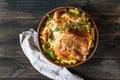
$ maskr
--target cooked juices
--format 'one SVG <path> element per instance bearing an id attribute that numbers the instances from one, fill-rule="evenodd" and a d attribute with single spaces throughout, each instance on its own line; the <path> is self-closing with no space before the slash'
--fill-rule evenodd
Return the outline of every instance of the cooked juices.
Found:
<path id="1" fill-rule="evenodd" d="M 91 48 L 93 48 L 94 36 L 94 27 L 91 21 L 87 15 L 83 12 L 80 12 L 77 8 L 73 8 L 71 9 L 65 9 L 57 10 L 53 13 L 51 14 L 47 14 L 47 18 L 42 27 L 42 29 L 40 33 L 40 40 L 42 45 L 42 49 L 45 54 L 51 59 L 55 61 L 56 63 L 67 64 L 75 64 L 80 61 L 85 61 L 86 59 L 86 57 L 89 53 Z"/>

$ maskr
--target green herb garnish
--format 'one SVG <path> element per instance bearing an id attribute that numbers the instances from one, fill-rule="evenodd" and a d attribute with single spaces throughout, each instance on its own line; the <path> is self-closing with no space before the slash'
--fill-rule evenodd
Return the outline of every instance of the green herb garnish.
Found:
<path id="1" fill-rule="evenodd" d="M 50 51 L 47 49 L 43 51 L 45 52 L 45 53 L 49 58 L 54 59 L 55 59 L 55 55 L 54 52 Z"/>
<path id="2" fill-rule="evenodd" d="M 51 14 L 47 14 L 47 20 L 46 18 L 45 22 L 43 22 L 42 26 L 45 27 L 47 22 L 51 20 L 53 17 L 53 15 Z"/>
<path id="3" fill-rule="evenodd" d="M 53 31 L 50 35 L 50 38 L 54 40 L 55 36 L 54 37 Z"/>
<path id="4" fill-rule="evenodd" d="M 42 25 L 42 27 L 45 27 L 46 26 L 46 22 L 43 22 Z"/>
<path id="5" fill-rule="evenodd" d="M 45 48 L 50 48 L 50 43 L 49 42 L 45 42 L 44 44 Z"/>
<path id="6" fill-rule="evenodd" d="M 53 18 L 53 15 L 51 14 L 47 14 L 48 19 L 46 20 L 49 21 Z"/>
<path id="7" fill-rule="evenodd" d="M 59 29 L 61 28 L 57 27 L 52 31 L 57 32 L 61 30 Z"/>
<path id="8" fill-rule="evenodd" d="M 67 28 L 69 28 L 71 25 L 69 23 L 65 23 L 64 25 L 64 29 Z"/>
<path id="9" fill-rule="evenodd" d="M 49 51 L 50 50 L 46 49 L 44 50 L 45 54 L 49 55 Z"/>
<path id="10" fill-rule="evenodd" d="M 78 22 L 74 22 L 74 23 L 76 27 L 76 28 L 80 28 L 81 26 L 82 25 Z"/>
<path id="11" fill-rule="evenodd" d="M 50 53 L 49 51 L 49 54 L 50 58 L 55 59 L 55 53 L 51 51 Z"/>

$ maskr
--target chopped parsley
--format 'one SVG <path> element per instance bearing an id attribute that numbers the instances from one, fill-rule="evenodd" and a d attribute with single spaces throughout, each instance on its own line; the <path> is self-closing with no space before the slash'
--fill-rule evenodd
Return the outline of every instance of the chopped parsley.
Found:
<path id="1" fill-rule="evenodd" d="M 51 14 L 47 14 L 48 19 L 46 20 L 49 21 L 53 18 L 53 15 Z"/>
<path id="2" fill-rule="evenodd" d="M 67 28 L 69 28 L 71 25 L 69 23 L 65 23 L 64 25 L 64 29 Z"/>
<path id="3" fill-rule="evenodd" d="M 80 28 L 81 26 L 82 25 L 78 22 L 74 22 L 76 28 Z"/>
<path id="4" fill-rule="evenodd" d="M 55 53 L 51 51 L 50 52 L 47 48 L 44 52 L 46 52 L 44 53 L 48 55 L 47 56 L 51 59 L 55 59 Z"/>
<path id="5" fill-rule="evenodd" d="M 54 40 L 55 36 L 54 37 L 53 31 L 50 35 L 50 38 Z"/>
<path id="6" fill-rule="evenodd" d="M 49 42 L 45 42 L 44 45 L 46 48 L 50 48 L 50 43 Z"/>
<path id="7" fill-rule="evenodd" d="M 51 51 L 50 53 L 49 51 L 49 54 L 50 58 L 55 59 L 55 53 Z"/>
<path id="8" fill-rule="evenodd" d="M 47 14 L 47 20 L 46 18 L 45 22 L 43 22 L 42 26 L 45 27 L 47 22 L 51 20 L 53 17 L 53 15 L 51 14 Z"/>
<path id="9" fill-rule="evenodd" d="M 53 32 L 57 32 L 61 30 L 59 29 L 61 28 L 57 27 L 53 30 Z"/>

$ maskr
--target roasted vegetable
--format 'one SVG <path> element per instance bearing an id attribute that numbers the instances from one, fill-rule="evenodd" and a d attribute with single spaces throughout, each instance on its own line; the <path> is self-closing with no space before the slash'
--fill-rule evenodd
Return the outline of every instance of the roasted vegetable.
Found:
<path id="1" fill-rule="evenodd" d="M 95 40 L 95 36 L 94 33 L 95 35 L 94 29 L 95 28 L 91 28 L 91 33 L 93 40 Z"/>
<path id="2" fill-rule="evenodd" d="M 59 63 L 64 64 L 70 64 L 68 65 L 73 64 L 74 64 L 78 61 L 76 60 L 70 60 L 64 59 L 59 61 L 61 62 Z"/>
<path id="3" fill-rule="evenodd" d="M 80 14 L 79 10 L 76 8 L 74 9 L 69 9 L 69 12 L 73 14 L 78 15 Z"/>

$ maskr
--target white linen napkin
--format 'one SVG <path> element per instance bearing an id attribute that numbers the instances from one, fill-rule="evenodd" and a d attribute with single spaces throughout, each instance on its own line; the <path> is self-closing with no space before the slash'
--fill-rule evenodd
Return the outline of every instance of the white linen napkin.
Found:
<path id="1" fill-rule="evenodd" d="M 70 72 L 64 67 L 60 67 L 51 63 L 45 59 L 43 55 L 41 54 L 41 50 L 38 49 L 37 35 L 36 31 L 35 31 L 32 29 L 29 30 L 31 31 L 26 31 L 20 34 L 19 33 L 20 40 L 20 44 L 22 49 L 24 53 L 27 57 L 34 68 L 42 74 L 52 79 L 57 80 L 82 80 L 84 79 L 80 77 L 76 75 L 75 75 Z"/>

